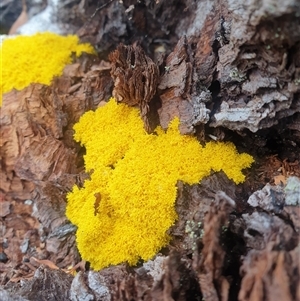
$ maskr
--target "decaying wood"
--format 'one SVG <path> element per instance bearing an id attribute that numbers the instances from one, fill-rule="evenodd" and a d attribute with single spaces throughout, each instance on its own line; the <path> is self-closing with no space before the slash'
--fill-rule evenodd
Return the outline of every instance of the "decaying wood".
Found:
<path id="1" fill-rule="evenodd" d="M 145 127 L 148 132 L 151 130 L 148 120 L 149 104 L 156 92 L 159 74 L 159 71 L 157 66 L 144 52 L 141 47 L 135 45 L 131 46 L 127 46 L 120 44 L 116 50 L 109 55 L 109 58 L 112 64 L 111 75 L 114 81 L 113 95 L 118 102 L 123 102 L 130 106 L 139 106 L 142 118 L 144 121 Z"/>
<path id="2" fill-rule="evenodd" d="M 89 271 L 85 273 L 81 272 L 78 273 L 73 280 L 70 289 L 70 298 L 72 301 L 83 300 L 94 300 L 109 301 L 113 299 L 112 295 L 118 282 L 119 283 L 126 277 L 128 277 L 128 273 L 123 265 L 107 268 L 99 272 Z"/>
<path id="3" fill-rule="evenodd" d="M 66 14 L 65 7 L 51 2 L 48 7 L 59 14 L 54 25 L 59 28 L 62 23 L 70 25 L 68 29 L 70 33 L 83 24 L 83 20 L 88 19 L 78 32 L 80 37 L 96 46 L 101 56 L 105 56 L 120 43 L 132 44 L 138 41 L 152 58 L 159 53 L 165 54 L 173 51 L 173 63 L 176 55 L 179 63 L 182 59 L 185 63 L 166 65 L 166 71 L 171 67 L 173 76 L 182 72 L 182 81 L 177 88 L 185 86 L 190 94 L 189 101 L 180 99 L 171 91 L 162 91 L 161 124 L 166 127 L 170 118 L 167 112 L 170 107 L 173 111 L 170 116 L 182 116 L 182 133 L 193 133 L 195 126 L 206 124 L 212 127 L 224 127 L 234 130 L 248 129 L 253 132 L 273 126 L 281 119 L 299 112 L 299 81 L 300 41 L 298 15 L 300 10 L 296 0 L 285 1 L 280 7 L 266 0 L 262 2 L 252 1 L 240 7 L 239 1 L 204 2 L 184 1 L 150 1 L 138 2 L 128 0 L 124 1 L 100 1 L 97 5 L 91 1 L 72 1 L 72 14 Z M 179 39 L 185 36 L 187 37 L 188 60 L 184 60 L 174 48 Z M 164 72 L 163 81 L 171 77 Z M 83 18 L 90 13 L 93 18 Z M 189 71 L 182 69 L 188 66 Z M 97 7 L 104 7 L 97 11 Z"/>
<path id="4" fill-rule="evenodd" d="M 101 55 L 105 55 L 114 50 L 119 43 L 128 44 L 132 44 L 138 40 L 141 44 L 142 48 L 149 54 L 154 51 L 157 52 L 165 52 L 171 50 L 178 40 L 178 36 L 175 32 L 179 20 L 183 20 L 193 8 L 192 1 L 175 0 L 167 1 L 155 1 L 147 0 L 143 2 L 138 2 L 129 0 L 123 1 L 112 1 L 106 6 L 99 10 L 93 18 L 88 20 L 77 32 L 81 39 L 89 42 L 97 46 L 97 49 Z M 87 15 L 89 11 L 95 12 L 95 2 L 86 2 L 85 10 Z M 98 6 L 105 5 L 109 1 L 99 1 Z"/>
<path id="5" fill-rule="evenodd" d="M 152 279 L 148 275 L 144 275 L 138 279 L 138 276 L 128 275 L 126 278 L 119 282 L 116 290 L 113 297 L 113 300 L 123 301 L 138 300 L 150 300 L 152 299 L 149 293 L 150 293 L 150 289 L 152 285 Z"/>
<path id="6" fill-rule="evenodd" d="M 286 250 L 294 249 L 299 241 L 299 226 L 298 226 L 300 218 L 297 208 L 297 203 L 292 206 L 295 209 L 293 219 L 288 213 L 291 207 L 288 201 L 289 197 L 282 186 L 272 186 L 267 184 L 263 189 L 255 192 L 249 197 L 248 202 L 251 206 L 265 210 L 262 212 L 254 212 L 251 214 L 246 213 L 242 215 L 242 222 L 244 229 L 244 239 L 248 248 L 260 250 L 266 249 L 269 243 L 273 241 L 273 248 L 280 247 L 278 244 L 283 244 Z M 299 191 L 299 186 L 294 186 L 295 192 Z"/>
<path id="7" fill-rule="evenodd" d="M 100 57 L 106 59 L 110 51 L 116 49 L 111 55 L 112 64 L 86 56 L 65 68 L 63 76 L 55 79 L 50 86 L 33 84 L 21 91 L 12 91 L 4 95 L 0 118 L 1 174 L 0 188 L 1 216 L 0 261 L 1 283 L 6 286 L 2 296 L 19 300 L 39 300 L 56 294 L 60 300 L 202 300 L 237 300 L 241 301 L 300 300 L 299 277 L 299 253 L 300 211 L 297 203 L 288 198 L 287 185 L 290 176 L 299 177 L 300 109 L 300 41 L 299 6 L 296 0 L 288 0 L 278 4 L 269 0 L 241 2 L 235 1 L 137 1 L 125 0 L 121 1 L 74 1 L 74 9 L 66 21 L 74 21 L 71 31 L 86 23 L 78 32 L 83 41 L 88 41 L 95 45 Z M 74 229 L 65 218 L 65 195 L 75 183 L 81 186 L 87 175 L 83 173 L 83 150 L 73 140 L 73 125 L 85 111 L 96 108 L 109 98 L 113 90 L 118 101 L 139 106 L 147 128 L 151 128 L 148 107 L 152 105 L 164 129 L 176 115 L 181 120 L 181 133 L 195 133 L 204 141 L 210 132 L 212 139 L 235 138 L 238 147 L 255 155 L 258 167 L 248 173 L 246 183 L 237 187 L 221 173 L 213 174 L 198 185 L 189 186 L 179 182 L 176 206 L 178 221 L 170 230 L 173 239 L 161 255 L 148 262 L 129 268 L 125 264 L 100 271 L 82 270 L 74 277 L 65 272 L 67 265 L 75 266 L 80 260 L 75 244 Z M 159 57 L 159 65 L 152 62 Z M 26 284 L 22 289 L 20 280 Z M 74 16 L 79 16 L 75 23 Z"/>
<path id="8" fill-rule="evenodd" d="M 188 186 L 179 181 L 177 184 L 178 189 L 176 202 L 177 206 L 177 210 L 179 217 L 174 227 L 171 228 L 171 234 L 174 238 L 172 241 L 172 246 L 176 249 L 184 249 L 186 253 L 190 255 L 194 254 L 197 249 L 197 245 L 203 236 L 204 230 L 203 231 L 204 224 L 203 222 L 206 214 L 207 214 L 215 200 L 215 195 L 218 191 L 222 191 L 232 198 L 236 198 L 235 194 L 236 188 L 234 184 L 228 179 L 224 173 L 212 174 L 209 178 L 203 179 L 199 185 Z"/>
<path id="9" fill-rule="evenodd" d="M 196 280 L 194 272 L 191 268 L 191 261 L 182 254 L 173 251 L 169 256 L 167 260 L 163 275 L 160 281 L 157 282 L 153 289 L 152 296 L 152 300 L 158 300 L 162 301 L 173 300 L 186 300 L 188 299 L 193 300 L 200 297 L 201 294 L 199 288 L 198 284 Z"/>
<path id="10" fill-rule="evenodd" d="M 166 59 L 164 72 L 160 80 L 159 88 L 161 92 L 160 98 L 162 103 L 161 108 L 158 110 L 161 124 L 163 128 L 167 128 L 170 121 L 178 116 L 181 122 L 180 129 L 181 133 L 185 134 L 194 132 L 194 127 L 200 123 L 206 123 L 209 119 L 209 110 L 207 109 L 204 103 L 212 99 L 209 91 L 203 91 L 197 96 L 192 94 L 193 63 L 192 50 L 191 50 L 186 37 L 182 37 L 179 41 L 174 50 Z"/>
<path id="11" fill-rule="evenodd" d="M 69 288 L 73 277 L 60 270 L 54 270 L 42 265 L 36 270 L 32 279 L 26 282 L 23 286 L 18 289 L 18 293 L 16 294 L 16 288 L 13 295 L 17 295 L 21 300 L 41 301 L 52 300 L 58 300 L 65 301 L 69 300 Z"/>
<path id="12" fill-rule="evenodd" d="M 232 17 L 229 42 L 219 49 L 218 75 L 221 91 L 222 101 L 213 119 L 213 126 L 225 126 L 231 129 L 239 129 L 247 128 L 254 132 L 263 128 L 268 128 L 277 123 L 279 119 L 295 114 L 300 109 L 299 96 L 300 87 L 295 79 L 299 77 L 300 45 L 300 25 L 297 15 L 300 9 L 296 1 L 288 1 L 273 11 L 268 9 L 268 0 L 260 3 L 254 1 L 244 6 L 239 10 L 235 10 L 235 3 L 230 1 L 228 8 L 232 13 Z"/>
<path id="13" fill-rule="evenodd" d="M 204 245 L 202 250 L 201 255 L 195 256 L 194 261 L 195 269 L 198 274 L 199 282 L 203 296 L 205 300 L 214 301 L 227 301 L 228 299 L 230 285 L 227 279 L 222 274 L 222 270 L 224 263 L 225 251 L 222 247 L 220 241 L 220 235 L 222 227 L 226 227 L 229 219 L 229 213 L 235 208 L 235 202 L 223 192 L 217 192 L 215 200 L 204 220 L 204 233 L 202 241 L 203 245 Z"/>
<path id="14" fill-rule="evenodd" d="M 248 203 L 255 207 L 265 210 L 264 212 L 254 212 L 251 214 L 243 214 L 241 218 L 237 218 L 232 225 L 232 230 L 237 233 L 243 232 L 246 247 L 250 250 L 243 259 L 243 263 L 240 271 L 242 278 L 241 288 L 239 294 L 239 300 L 243 301 L 250 300 L 271 300 L 275 299 L 294 300 L 300 300 L 299 289 L 300 270 L 299 267 L 299 227 L 300 213 L 297 207 L 288 205 L 287 197 L 282 186 L 272 186 L 267 184 L 263 189 L 252 194 L 248 200 Z M 293 212 L 292 217 L 288 212 Z M 300 187 L 295 187 L 296 190 Z"/>
<path id="15" fill-rule="evenodd" d="M 7 243 L 2 254 L 8 257 L 8 268 L 4 269 L 1 281 L 7 282 L 7 278 L 12 279 L 19 279 L 22 274 L 30 273 L 36 269 L 29 262 L 32 256 L 41 259 L 48 258 L 60 267 L 65 267 L 76 264 L 79 259 L 77 250 L 75 246 L 74 227 L 69 224 L 65 216 L 66 194 L 76 184 L 81 185 L 87 176 L 80 172 L 82 159 L 75 154 L 81 149 L 73 140 L 73 125 L 87 109 L 95 109 L 100 102 L 108 99 L 112 88 L 112 82 L 110 76 L 110 65 L 104 62 L 100 62 L 93 56 L 84 56 L 72 65 L 67 66 L 62 77 L 54 79 L 53 83 L 49 86 L 38 84 L 33 84 L 21 91 L 14 90 L 4 95 L 3 103 L 0 120 L 1 128 L 1 203 L 6 212 L 3 212 L 1 244 Z M 17 265 L 21 274 L 14 272 Z M 4 201 L 9 202 L 9 206 Z"/>
<path id="16" fill-rule="evenodd" d="M 299 246 L 292 251 L 274 250 L 273 243 L 269 243 L 263 251 L 251 250 L 244 260 L 241 269 L 241 273 L 243 277 L 239 299 L 241 301 L 268 300 L 284 300 L 291 301 L 300 299 L 299 279 L 300 275 Z"/>

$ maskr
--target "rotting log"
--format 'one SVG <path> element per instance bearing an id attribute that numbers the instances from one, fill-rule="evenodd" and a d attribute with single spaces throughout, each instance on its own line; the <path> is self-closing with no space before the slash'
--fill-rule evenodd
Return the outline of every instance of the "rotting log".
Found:
<path id="1" fill-rule="evenodd" d="M 156 87 L 149 87 L 151 98 L 146 103 L 157 112 L 158 122 L 165 128 L 175 115 L 181 119 L 181 133 L 194 133 L 204 141 L 210 138 L 222 139 L 237 135 L 243 141 L 241 145 L 257 155 L 259 146 L 266 154 L 272 147 L 272 142 L 280 140 L 282 148 L 287 148 L 294 161 L 290 166 L 286 161 L 279 168 L 289 167 L 299 177 L 299 164 L 296 160 L 300 147 L 300 7 L 298 0 L 290 0 L 280 3 L 270 0 L 244 2 L 235 0 L 221 1 L 149 1 L 98 1 L 99 10 L 92 1 L 81 1 L 81 17 L 85 16 L 86 22 L 77 32 L 83 41 L 88 41 L 95 45 L 100 58 L 104 58 L 121 43 L 128 45 L 139 44 L 160 70 L 160 78 L 150 81 Z M 283 188 L 265 188 L 256 209 L 264 212 L 257 212 L 247 200 L 254 189 L 262 188 L 266 182 L 253 183 L 237 188 L 221 174 L 217 174 L 192 187 L 178 183 L 177 209 L 179 216 L 178 222 L 170 231 L 174 238 L 167 253 L 138 268 L 119 266 L 105 269 L 98 273 L 82 270 L 74 279 L 67 275 L 60 300 L 79 300 L 84 297 L 107 300 L 190 300 L 204 297 L 208 300 L 275 300 L 279 295 L 282 300 L 300 300 L 300 293 L 298 285 L 300 267 L 297 259 L 299 239 L 299 209 L 285 202 Z M 32 199 L 36 205 L 34 215 L 40 221 L 43 230 L 38 234 L 38 226 L 29 219 L 31 212 L 26 215 L 26 223 L 15 217 L 8 208 L 3 226 L 16 225 L 26 228 L 27 233 L 5 233 L 12 243 L 8 250 L 16 250 L 27 241 L 28 227 L 34 225 L 36 236 L 44 235 L 45 248 L 33 255 L 49 258 L 61 269 L 80 260 L 74 244 L 74 228 L 68 224 L 64 215 L 65 195 L 74 184 L 81 185 L 88 176 L 82 173 L 82 150 L 72 139 L 72 126 L 85 111 L 96 108 L 111 95 L 113 87 L 109 63 L 99 62 L 89 63 L 88 57 L 67 67 L 63 76 L 54 80 L 50 87 L 34 84 L 21 91 L 13 91 L 5 95 L 1 112 L 1 175 L 1 199 L 9 201 Z M 33 265 L 37 262 L 22 263 L 22 256 L 32 256 L 28 248 L 24 252 L 9 253 L 10 268 L 20 270 L 19 277 L 1 265 L 3 273 L 15 281 L 37 269 L 27 286 L 21 288 L 12 281 L 6 285 L 7 293 L 11 290 L 22 298 L 30 300 L 42 300 L 40 294 L 33 294 L 32 289 L 39 293 L 45 285 L 46 278 L 53 282 L 46 294 L 53 294 L 62 273 Z M 236 202 L 236 209 L 218 211 L 219 206 L 218 191 L 222 191 Z M 28 246 L 42 246 L 38 241 L 28 240 Z M 223 218 L 224 226 L 215 221 L 218 213 Z M 264 205 L 270 203 L 270 194 L 278 207 Z"/>

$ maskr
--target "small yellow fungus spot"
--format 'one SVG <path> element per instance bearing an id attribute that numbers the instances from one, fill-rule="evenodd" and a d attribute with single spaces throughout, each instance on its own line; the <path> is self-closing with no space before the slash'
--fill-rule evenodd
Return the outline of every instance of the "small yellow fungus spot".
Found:
<path id="1" fill-rule="evenodd" d="M 140 259 L 149 260 L 163 247 L 167 245 L 171 239 L 166 231 L 176 222 L 177 215 L 175 210 L 176 190 L 176 181 L 181 180 L 189 184 L 197 183 L 211 172 L 223 170 L 235 183 L 242 183 L 245 178 L 241 170 L 250 166 L 254 159 L 248 154 L 238 154 L 235 147 L 232 143 L 208 142 L 204 148 L 194 137 L 181 135 L 178 129 L 179 119 L 172 120 L 166 133 L 158 127 L 155 134 L 147 134 L 144 130 L 143 124 L 137 109 L 129 107 L 124 104 L 118 104 L 112 98 L 107 105 L 96 110 L 85 113 L 74 127 L 76 140 L 86 147 L 85 167 L 88 172 L 93 170 L 90 180 L 85 181 L 83 188 L 73 187 L 73 191 L 67 195 L 68 203 L 66 213 L 71 222 L 78 226 L 77 235 L 78 248 L 83 259 L 89 261 L 92 267 L 97 270 L 110 265 L 115 265 L 126 261 L 133 266 Z"/>
<path id="2" fill-rule="evenodd" d="M 79 40 L 76 35 L 62 36 L 53 33 L 47 32 L 45 33 L 40 33 L 30 36 L 19 36 L 12 38 L 8 38 L 3 41 L 0 52 L 0 64 L 2 72 L 0 87 L 0 107 L 2 103 L 2 94 L 8 92 L 14 88 L 20 90 L 32 83 L 39 83 L 49 85 L 53 77 L 61 75 L 64 67 L 72 61 L 71 55 L 73 51 L 78 57 L 83 52 L 92 53 L 96 52 L 90 44 L 79 44 Z"/>

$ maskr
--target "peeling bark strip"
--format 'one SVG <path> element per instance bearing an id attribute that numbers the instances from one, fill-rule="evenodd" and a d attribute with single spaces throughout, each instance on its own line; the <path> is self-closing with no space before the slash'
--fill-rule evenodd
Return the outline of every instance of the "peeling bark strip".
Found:
<path id="1" fill-rule="evenodd" d="M 173 52 L 167 57 L 166 61 L 165 72 L 161 77 L 160 82 L 158 87 L 161 92 L 160 99 L 161 97 L 162 106 L 159 112 L 160 122 L 163 128 L 167 128 L 171 120 L 175 117 L 179 117 L 181 121 L 184 119 L 189 119 L 191 105 L 190 101 L 191 97 L 190 92 L 191 88 L 192 70 L 192 64 L 190 61 L 190 57 L 186 37 L 182 37 L 178 42 Z"/>
<path id="2" fill-rule="evenodd" d="M 113 95 L 117 100 L 119 102 L 123 102 L 130 106 L 138 105 L 140 109 L 142 117 L 144 121 L 146 130 L 150 130 L 147 115 L 149 111 L 149 103 L 154 96 L 155 95 L 159 76 L 159 71 L 156 65 L 144 52 L 141 47 L 137 46 L 138 45 L 127 46 L 120 44 L 115 51 L 110 54 L 109 58 L 112 63 L 111 75 L 114 81 L 114 86 Z"/>
<path id="3" fill-rule="evenodd" d="M 215 200 L 204 220 L 204 234 L 202 242 L 204 246 L 202 250 L 201 254 L 195 255 L 194 260 L 194 268 L 198 275 L 200 285 L 203 296 L 206 301 L 227 301 L 228 299 L 229 289 L 230 285 L 228 281 L 222 274 L 223 263 L 225 255 L 225 252 L 222 247 L 220 241 L 220 234 L 222 226 L 226 225 L 229 219 L 229 214 L 235 206 L 235 202 L 223 192 L 218 192 L 216 195 Z"/>
<path id="4" fill-rule="evenodd" d="M 159 89 L 162 90 L 169 89 L 171 88 L 175 97 L 182 96 L 185 100 L 190 98 L 192 74 L 191 51 L 187 41 L 186 37 L 182 37 L 178 42 L 173 52 L 167 57 L 166 62 L 165 72 L 160 80 Z"/>
<path id="5" fill-rule="evenodd" d="M 268 244 L 267 248 L 261 251 L 251 250 L 246 257 L 241 268 L 241 271 L 243 278 L 240 292 L 238 297 L 240 301 L 271 300 L 286 300 L 284 301 L 300 300 L 300 292 L 299 279 L 300 263 L 299 258 L 300 248 L 298 247 L 289 252 L 283 250 L 279 251 L 274 251 L 272 242 Z"/>
<path id="6" fill-rule="evenodd" d="M 178 42 L 174 50 L 167 58 L 165 64 L 166 64 L 164 74 L 161 76 L 158 88 L 160 91 L 160 97 L 162 105 L 158 112 L 161 126 L 167 129 L 169 122 L 177 116 L 180 120 L 180 132 L 183 134 L 193 133 L 195 131 L 194 126 L 208 122 L 210 110 L 207 109 L 205 103 L 211 100 L 211 93 L 206 89 L 193 94 L 193 76 L 194 78 L 193 58 L 192 51 L 186 37 L 184 35 Z"/>

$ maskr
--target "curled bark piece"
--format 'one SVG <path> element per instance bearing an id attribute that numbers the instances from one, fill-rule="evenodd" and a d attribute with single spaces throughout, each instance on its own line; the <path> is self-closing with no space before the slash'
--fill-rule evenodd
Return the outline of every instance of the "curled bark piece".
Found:
<path id="1" fill-rule="evenodd" d="M 173 52 L 167 57 L 166 62 L 165 72 L 161 78 L 159 86 L 159 90 L 163 90 L 172 88 L 175 97 L 181 96 L 184 98 L 189 98 L 190 94 L 192 74 L 192 64 L 190 60 L 191 58 L 186 37 L 182 37 L 178 42 Z"/>
<path id="2" fill-rule="evenodd" d="M 140 109 L 142 117 L 145 123 L 145 127 L 148 131 L 149 127 L 147 118 L 147 114 L 149 111 L 149 103 L 155 94 L 157 86 L 159 74 L 158 68 L 154 62 L 145 54 L 141 47 L 137 46 L 138 45 L 127 46 L 120 44 L 115 51 L 110 54 L 109 58 L 112 63 L 111 75 L 114 81 L 114 86 L 113 95 L 117 100 L 118 102 L 122 102 L 132 106 L 138 105 Z"/>

